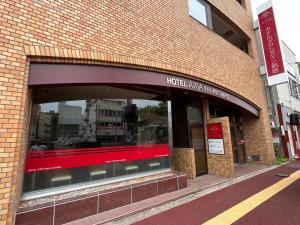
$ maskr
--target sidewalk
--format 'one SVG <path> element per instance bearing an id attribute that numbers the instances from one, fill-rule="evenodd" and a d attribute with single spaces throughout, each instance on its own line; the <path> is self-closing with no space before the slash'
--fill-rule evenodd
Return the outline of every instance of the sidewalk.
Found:
<path id="1" fill-rule="evenodd" d="M 184 189 L 159 196 L 139 202 L 126 206 L 118 208 L 102 213 L 78 220 L 67 223 L 67 225 L 79 225 L 84 224 L 89 225 L 109 223 L 110 224 L 130 224 L 148 217 L 159 213 L 177 206 L 191 201 L 200 197 L 242 181 L 277 167 L 278 166 L 267 166 L 259 165 L 245 164 L 243 165 L 236 165 L 233 178 L 228 179 L 212 175 L 204 175 L 199 177 L 194 180 L 188 182 L 188 187 Z"/>
<path id="2" fill-rule="evenodd" d="M 174 201 L 180 203 L 163 211 L 162 206 L 151 210 L 155 212 L 152 215 L 147 211 L 128 218 L 111 223 L 109 224 L 160 225 L 197 225 L 201 224 L 214 225 L 218 224 L 223 225 L 254 225 L 277 224 L 299 224 L 300 218 L 299 211 L 300 167 L 300 161 L 298 160 L 259 174 L 248 179 L 236 182 L 230 185 L 218 185 L 217 190 L 213 191 L 208 194 L 201 194 L 209 189 L 199 192 L 200 194 L 188 201 Z M 279 174 L 287 175 L 289 176 L 278 176 Z M 238 178 L 233 180 L 240 180 Z"/>

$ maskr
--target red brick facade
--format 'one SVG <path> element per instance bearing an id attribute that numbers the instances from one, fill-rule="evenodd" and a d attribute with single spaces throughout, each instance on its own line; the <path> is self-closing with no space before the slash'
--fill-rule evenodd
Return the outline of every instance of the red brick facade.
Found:
<path id="1" fill-rule="evenodd" d="M 137 1 L 129 0 L 92 0 L 88 1 L 62 0 L 1 0 L 0 5 L 0 137 L 0 224 L 12 224 L 18 207 L 22 186 L 22 177 L 27 137 L 31 95 L 27 85 L 30 61 L 59 62 L 114 65 L 168 72 L 168 73 L 194 77 L 223 88 L 242 97 L 262 109 L 260 118 L 252 118 L 246 121 L 246 127 L 248 131 L 245 135 L 248 151 L 263 154 L 263 163 L 273 163 L 273 154 L 267 108 L 264 91 L 258 69 L 254 34 L 252 30 L 252 22 L 250 0 L 246 0 L 246 10 L 235 0 L 209 0 L 209 2 L 222 12 L 251 38 L 249 56 L 213 32 L 190 17 L 188 13 L 188 0 L 180 0 Z"/>

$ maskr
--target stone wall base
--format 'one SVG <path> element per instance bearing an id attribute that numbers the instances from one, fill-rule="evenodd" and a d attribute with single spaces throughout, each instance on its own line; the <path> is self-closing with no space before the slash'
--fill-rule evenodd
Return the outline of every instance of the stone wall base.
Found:
<path id="1" fill-rule="evenodd" d="M 62 200 L 47 202 L 49 203 L 40 204 L 33 206 L 20 208 L 17 213 L 16 218 L 16 225 L 34 224 L 45 225 L 62 224 L 83 218 L 112 209 L 137 202 L 163 194 L 179 190 L 187 187 L 187 177 L 185 174 L 173 173 L 164 177 L 150 181 L 135 183 L 129 186 L 124 186 L 103 191 L 96 191 L 89 194 L 83 195 Z"/>

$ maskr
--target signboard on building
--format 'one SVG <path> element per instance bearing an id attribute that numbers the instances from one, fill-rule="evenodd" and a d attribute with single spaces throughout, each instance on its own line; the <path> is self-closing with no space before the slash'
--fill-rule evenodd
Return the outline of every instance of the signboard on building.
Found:
<path id="1" fill-rule="evenodd" d="M 214 154 L 224 155 L 225 154 L 224 149 L 224 142 L 223 135 L 222 124 L 220 123 L 214 123 L 212 124 L 208 124 L 207 127 L 208 145 L 208 147 L 209 153 Z"/>
<path id="2" fill-rule="evenodd" d="M 286 76 L 282 50 L 281 46 L 281 42 L 279 37 L 274 14 L 274 9 L 272 1 L 267 1 L 266 3 L 257 8 L 258 18 L 259 25 L 264 57 L 266 67 L 266 71 L 268 79 L 268 85 L 270 86 L 286 82 L 288 81 Z"/>

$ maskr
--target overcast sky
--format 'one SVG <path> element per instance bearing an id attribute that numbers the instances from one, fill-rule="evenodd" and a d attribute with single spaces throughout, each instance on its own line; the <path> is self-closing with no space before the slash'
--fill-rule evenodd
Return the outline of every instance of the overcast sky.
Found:
<path id="1" fill-rule="evenodd" d="M 290 48 L 296 55 L 299 62 L 300 60 L 300 0 L 273 0 L 277 16 L 276 21 L 278 29 L 280 33 L 280 37 Z M 251 0 L 253 15 L 254 19 L 258 19 L 257 18 L 256 8 L 268 0 Z"/>

